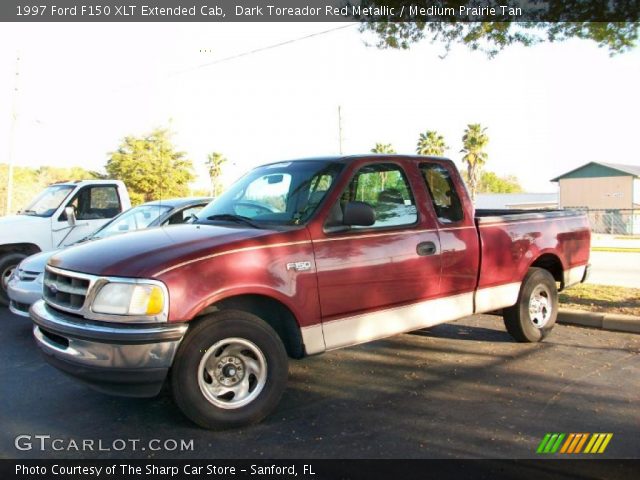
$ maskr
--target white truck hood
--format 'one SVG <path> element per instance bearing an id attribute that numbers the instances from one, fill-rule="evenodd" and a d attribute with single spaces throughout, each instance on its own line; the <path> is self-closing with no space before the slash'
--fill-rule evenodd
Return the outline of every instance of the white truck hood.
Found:
<path id="1" fill-rule="evenodd" d="M 23 243 L 37 244 L 42 251 L 50 248 L 51 240 L 51 218 L 47 217 L 41 217 L 30 215 L 14 215 L 10 216 L 0 217 L 0 245 Z"/>

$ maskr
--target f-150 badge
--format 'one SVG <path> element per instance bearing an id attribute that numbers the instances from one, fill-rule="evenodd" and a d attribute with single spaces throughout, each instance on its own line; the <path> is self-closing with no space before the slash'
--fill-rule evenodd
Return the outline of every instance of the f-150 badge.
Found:
<path id="1" fill-rule="evenodd" d="M 299 261 L 301 262 L 297 262 L 287 263 L 286 267 L 288 271 L 290 270 L 294 270 L 299 272 L 302 271 L 306 271 L 311 269 L 311 262 L 309 261 Z"/>

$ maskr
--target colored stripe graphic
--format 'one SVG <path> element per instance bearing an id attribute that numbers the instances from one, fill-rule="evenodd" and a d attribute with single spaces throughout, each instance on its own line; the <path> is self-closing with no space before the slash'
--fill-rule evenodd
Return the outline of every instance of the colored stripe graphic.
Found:
<path id="1" fill-rule="evenodd" d="M 536 453 L 541 453 L 543 452 L 546 445 L 551 436 L 550 432 L 549 434 L 548 432 L 544 437 L 542 441 L 540 443 L 536 451 Z"/>
<path id="2" fill-rule="evenodd" d="M 553 454 L 557 453 L 564 454 L 602 454 L 606 449 L 613 436 L 613 433 L 571 433 L 567 434 L 550 432 L 545 434 L 537 448 L 536 453 L 541 454 Z"/>
<path id="3" fill-rule="evenodd" d="M 568 437 L 563 446 L 560 452 L 561 453 L 563 454 L 567 452 L 568 448 L 574 439 L 575 437 L 575 433 L 571 433 Z"/>
<path id="4" fill-rule="evenodd" d="M 583 435 L 582 433 L 582 437 L 575 449 L 574 453 L 581 453 L 581 451 L 589 435 L 588 433 L 584 433 Z"/>

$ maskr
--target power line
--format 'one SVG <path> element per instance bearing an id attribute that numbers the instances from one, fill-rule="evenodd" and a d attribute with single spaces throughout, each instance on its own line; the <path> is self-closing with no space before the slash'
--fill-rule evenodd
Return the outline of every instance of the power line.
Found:
<path id="1" fill-rule="evenodd" d="M 185 73 L 218 64 L 251 55 L 280 47 L 309 39 L 343 29 L 352 27 L 358 24 L 348 24 L 307 35 L 267 46 L 236 54 L 196 66 L 174 72 L 169 75 L 170 76 L 177 75 Z"/>

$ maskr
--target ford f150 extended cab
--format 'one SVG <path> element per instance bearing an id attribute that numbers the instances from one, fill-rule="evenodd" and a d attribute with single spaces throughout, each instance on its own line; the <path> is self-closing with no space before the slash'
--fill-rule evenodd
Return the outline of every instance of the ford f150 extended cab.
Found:
<path id="1" fill-rule="evenodd" d="M 585 280 L 588 271 L 590 231 L 585 215 L 569 211 L 475 211 L 453 162 L 436 157 L 365 155 L 288 161 L 257 167 L 200 212 L 195 223 L 131 233 L 66 249 L 50 259 L 44 278 L 44 298 L 31 307 L 35 339 L 48 361 L 59 369 L 107 393 L 140 396 L 155 396 L 169 375 L 174 401 L 189 418 L 205 428 L 233 427 L 259 421 L 276 407 L 287 382 L 288 358 L 298 358 L 435 325 L 477 313 L 501 311 L 508 331 L 519 342 L 540 342 L 554 327 L 558 307 L 557 290 Z"/>
<path id="2" fill-rule="evenodd" d="M 17 265 L 28 256 L 40 252 L 45 252 L 69 245 L 95 231 L 110 219 L 131 207 L 128 192 L 123 182 L 114 180 L 85 180 L 81 181 L 57 183 L 47 187 L 23 210 L 19 214 L 0 218 L 0 306 L 9 306 L 9 300 L 7 292 L 8 282 Z"/>

